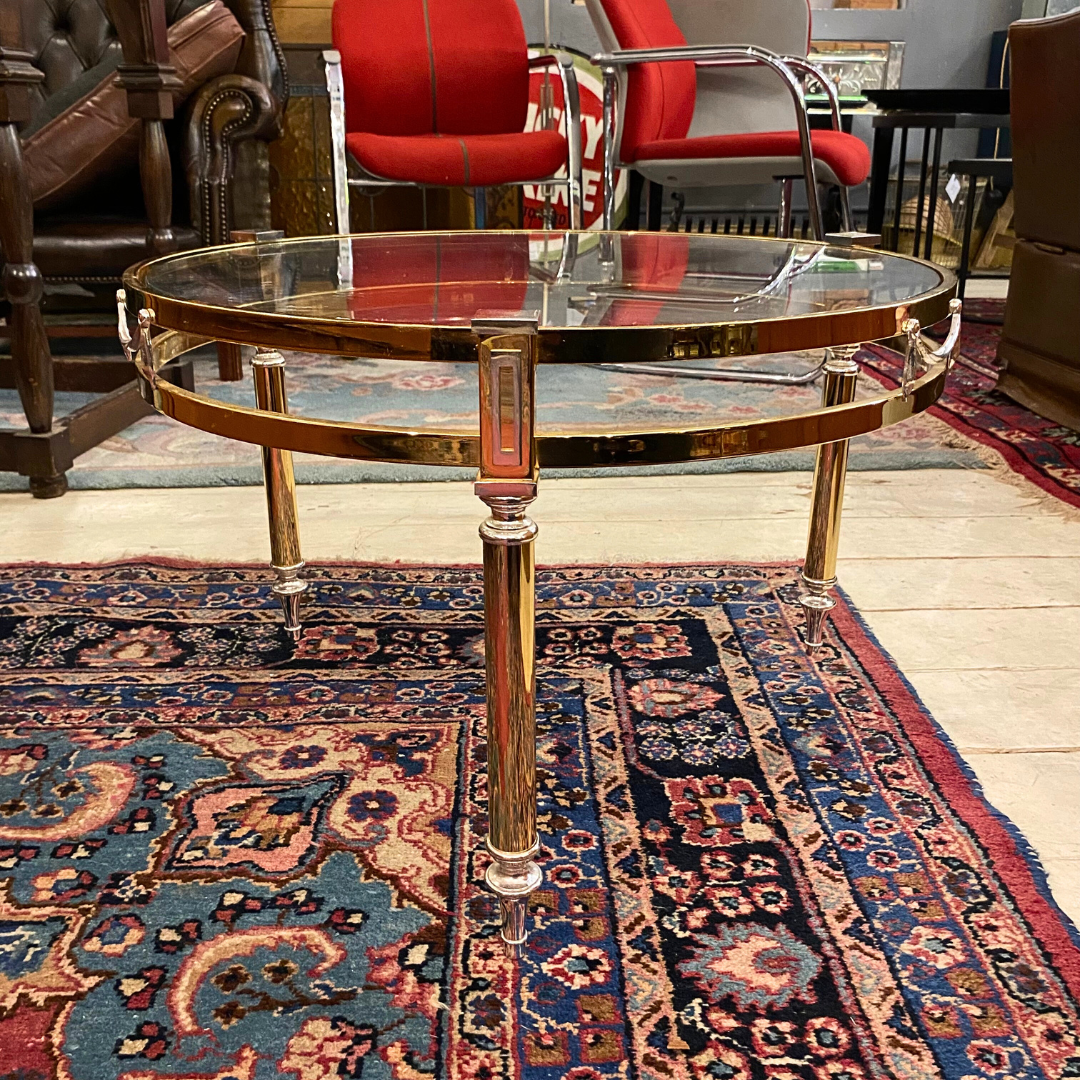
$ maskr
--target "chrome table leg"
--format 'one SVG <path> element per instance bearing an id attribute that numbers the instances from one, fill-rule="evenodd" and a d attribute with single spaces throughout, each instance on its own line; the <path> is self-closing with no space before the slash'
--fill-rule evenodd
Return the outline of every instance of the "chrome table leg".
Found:
<path id="1" fill-rule="evenodd" d="M 538 852 L 536 766 L 534 601 L 534 543 L 538 528 L 526 513 L 536 494 L 537 469 L 533 431 L 533 397 L 536 335 L 525 332 L 492 337 L 480 346 L 481 469 L 474 490 L 492 513 L 479 529 L 483 543 L 487 706 L 488 850 L 493 859 L 486 871 L 486 882 L 500 900 L 503 938 L 509 955 L 519 955 L 527 936 L 526 918 L 529 895 L 542 883 L 542 872 L 534 860 Z"/>
<path id="2" fill-rule="evenodd" d="M 821 444 L 818 448 L 813 482 L 807 553 L 802 573 L 803 590 L 799 597 L 806 619 L 806 645 L 812 649 L 821 644 L 825 614 L 836 604 L 830 592 L 836 583 L 836 560 L 848 457 L 849 440 Z M 827 407 L 847 403 L 853 400 L 859 368 L 854 358 L 857 346 L 831 349 L 824 365 L 822 404 Z"/>
<path id="3" fill-rule="evenodd" d="M 269 521 L 271 552 L 271 564 L 277 577 L 272 589 L 283 609 L 286 630 L 295 640 L 299 639 L 301 628 L 299 614 L 302 595 L 308 590 L 308 583 L 299 576 L 305 564 L 301 557 L 292 452 L 271 447 L 261 447 Z M 284 378 L 284 360 L 279 352 L 258 348 L 252 362 L 252 367 L 257 405 L 260 409 L 284 414 L 288 412 Z"/>

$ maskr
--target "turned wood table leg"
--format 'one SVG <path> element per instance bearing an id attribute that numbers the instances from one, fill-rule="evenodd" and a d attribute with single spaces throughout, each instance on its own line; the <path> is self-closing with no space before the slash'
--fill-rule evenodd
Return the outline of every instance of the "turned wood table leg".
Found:
<path id="1" fill-rule="evenodd" d="M 3 293 L 10 306 L 11 343 L 15 382 L 30 431 L 40 436 L 51 432 L 53 420 L 54 376 L 51 354 L 40 307 L 44 279 L 33 260 L 33 211 L 29 183 L 26 176 L 17 124 L 30 116 L 29 88 L 44 78 L 29 62 L 30 54 L 21 48 L 21 25 L 17 12 L 14 19 L 0 23 L 0 243 L 4 251 Z M 67 489 L 66 475 L 54 462 L 45 466 L 47 472 L 30 475 L 30 490 L 35 497 L 48 498 L 62 495 Z"/>

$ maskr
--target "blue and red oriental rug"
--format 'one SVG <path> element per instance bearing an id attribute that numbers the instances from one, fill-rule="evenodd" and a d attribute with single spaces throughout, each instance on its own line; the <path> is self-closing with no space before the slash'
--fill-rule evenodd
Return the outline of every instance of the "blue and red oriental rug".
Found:
<path id="1" fill-rule="evenodd" d="M 101 567 L 0 568 L 0 1076 L 7 1080 L 419 1080 L 423 1078 L 639 1080 L 1031 1080 L 1080 1076 L 1080 946 L 1023 838 L 995 812 L 900 674 L 842 599 L 818 657 L 802 648 L 793 566 L 567 568 L 539 573 L 538 621 L 542 889 L 534 895 L 531 940 L 521 962 L 507 961 L 498 938 L 497 905 L 483 887 L 485 814 L 481 581 L 475 569 L 349 566 L 312 569 L 315 593 L 296 652 L 280 630 L 263 569 L 142 563 Z"/>

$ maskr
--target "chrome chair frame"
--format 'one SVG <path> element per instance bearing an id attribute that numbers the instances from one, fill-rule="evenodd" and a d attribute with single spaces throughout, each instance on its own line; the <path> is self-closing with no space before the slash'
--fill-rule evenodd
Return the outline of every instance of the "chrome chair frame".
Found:
<path id="1" fill-rule="evenodd" d="M 611 229 L 614 219 L 614 176 L 616 168 L 634 168 L 616 160 L 615 138 L 617 126 L 618 70 L 638 64 L 671 61 L 690 61 L 700 67 L 734 67 L 765 66 L 777 73 L 787 88 L 795 106 L 811 227 L 814 239 L 823 240 L 825 233 L 816 183 L 808 114 L 803 84 L 808 76 L 819 82 L 829 98 L 834 130 L 842 130 L 838 92 L 821 69 L 804 58 L 780 55 L 754 45 L 724 45 L 720 46 L 687 46 L 616 51 L 592 56 L 592 62 L 601 68 L 603 81 L 604 166 L 604 228 Z M 790 179 L 782 178 L 780 217 L 785 235 L 790 234 Z M 852 227 L 849 200 L 846 188 L 841 184 L 841 204 L 844 228 L 849 232 Z"/>
<path id="2" fill-rule="evenodd" d="M 333 159 L 333 182 L 338 235 L 349 235 L 349 188 L 367 189 L 372 188 L 410 187 L 423 188 L 431 186 L 409 181 L 389 180 L 367 172 L 352 158 L 353 172 L 360 175 L 350 175 L 350 159 L 346 147 L 344 88 L 341 66 L 341 56 L 339 50 L 326 50 L 321 53 L 330 103 L 331 148 Z M 565 55 L 546 54 L 529 59 L 529 70 L 557 66 L 562 87 L 568 149 L 567 156 L 567 176 L 522 180 L 514 183 L 566 187 L 570 228 L 579 230 L 582 226 L 582 161 L 580 95 L 572 57 Z"/>

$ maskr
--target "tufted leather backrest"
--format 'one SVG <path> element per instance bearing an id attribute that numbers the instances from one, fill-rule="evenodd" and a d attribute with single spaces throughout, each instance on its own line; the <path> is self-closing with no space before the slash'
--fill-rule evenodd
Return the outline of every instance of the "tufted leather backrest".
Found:
<path id="1" fill-rule="evenodd" d="M 103 0 L 15 0 L 22 6 L 22 45 L 31 55 L 31 64 L 45 74 L 44 82 L 34 88 L 33 112 L 53 94 L 64 89 L 90 69 L 106 61 L 119 64 L 121 57 L 121 48 L 114 29 L 105 11 Z M 165 0 L 166 20 L 169 25 L 203 4 L 207 0 Z"/>

